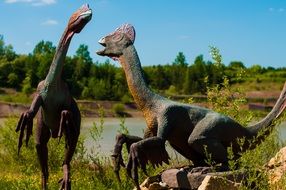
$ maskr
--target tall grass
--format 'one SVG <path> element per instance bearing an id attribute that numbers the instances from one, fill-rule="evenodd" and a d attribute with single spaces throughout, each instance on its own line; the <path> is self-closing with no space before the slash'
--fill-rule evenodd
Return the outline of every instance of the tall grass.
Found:
<path id="1" fill-rule="evenodd" d="M 35 147 L 35 144 L 32 137 L 29 143 L 28 147 L 22 147 L 20 155 L 17 155 L 17 146 L 18 134 L 15 133 L 15 127 L 18 120 L 14 118 L 8 118 L 0 128 L 0 190 L 29 189 L 40 189 L 40 167 L 38 163 Z M 109 189 L 132 189 L 133 185 L 130 180 L 126 178 L 126 175 L 122 174 L 122 183 L 118 183 L 112 169 L 111 162 L 108 157 L 101 156 L 100 151 L 99 141 L 102 137 L 103 127 L 104 123 L 102 118 L 99 124 L 95 122 L 90 130 L 90 134 L 93 140 L 93 146 L 91 151 L 88 151 L 84 145 L 85 136 L 80 136 L 75 155 L 71 164 L 72 184 L 73 189 L 81 189 L 85 190 L 92 189 L 104 190 Z M 58 180 L 62 178 L 62 167 L 61 169 L 64 153 L 64 140 L 62 140 L 59 145 L 57 139 L 50 139 L 48 144 L 49 152 L 49 170 L 50 174 L 48 183 L 49 189 L 58 189 L 59 187 Z"/>

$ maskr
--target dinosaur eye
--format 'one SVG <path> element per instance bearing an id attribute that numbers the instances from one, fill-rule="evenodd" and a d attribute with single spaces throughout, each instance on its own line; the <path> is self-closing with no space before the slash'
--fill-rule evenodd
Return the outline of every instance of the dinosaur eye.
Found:
<path id="1" fill-rule="evenodd" d="M 119 41 L 123 38 L 123 34 L 121 33 L 116 33 L 118 32 L 114 33 L 113 37 L 112 38 L 113 41 Z"/>

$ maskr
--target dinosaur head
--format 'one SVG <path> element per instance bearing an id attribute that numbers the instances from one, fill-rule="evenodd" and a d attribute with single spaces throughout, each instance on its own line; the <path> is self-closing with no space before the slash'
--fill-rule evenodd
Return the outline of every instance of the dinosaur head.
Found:
<path id="1" fill-rule="evenodd" d="M 119 60 L 117 59 L 123 54 L 123 50 L 134 43 L 135 39 L 135 30 L 133 26 L 129 24 L 123 24 L 112 33 L 100 39 L 98 43 L 105 47 L 103 49 L 96 52 L 99 55 L 103 56 L 107 56 L 115 60 Z"/>
<path id="2" fill-rule="evenodd" d="M 70 18 L 69 22 L 68 23 L 68 30 L 73 33 L 79 33 L 90 20 L 91 20 L 92 16 L 92 10 L 90 9 L 88 4 L 83 4 L 78 10 L 74 12 Z"/>

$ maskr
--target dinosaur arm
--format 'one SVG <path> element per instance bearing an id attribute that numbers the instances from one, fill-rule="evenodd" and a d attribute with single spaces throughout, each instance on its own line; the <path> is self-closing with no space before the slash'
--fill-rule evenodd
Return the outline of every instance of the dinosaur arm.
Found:
<path id="1" fill-rule="evenodd" d="M 116 143 L 114 149 L 114 151 L 112 155 L 112 159 L 114 167 L 114 171 L 118 180 L 121 181 L 119 174 L 120 169 L 120 165 L 121 166 L 125 167 L 125 165 L 123 161 L 122 154 L 122 148 L 125 143 L 126 145 L 128 153 L 129 151 L 130 153 L 130 148 L 131 144 L 135 143 L 143 139 L 140 137 L 123 134 L 122 135 L 121 133 L 116 136 Z"/>
<path id="2" fill-rule="evenodd" d="M 19 121 L 16 128 L 16 132 L 20 131 L 19 139 L 18 144 L 18 155 L 19 153 L 21 148 L 25 130 L 26 130 L 26 147 L 28 144 L 29 139 L 32 134 L 33 123 L 33 119 L 37 113 L 43 101 L 40 95 L 38 93 L 34 98 L 30 107 L 28 111 L 22 113 Z"/>
<path id="3" fill-rule="evenodd" d="M 34 98 L 30 107 L 29 111 L 32 117 L 36 117 L 35 116 L 37 113 L 39 109 L 43 102 L 42 98 L 38 93 Z"/>
<path id="4" fill-rule="evenodd" d="M 164 164 L 162 163 L 164 162 L 168 164 L 169 164 L 169 160 L 170 158 L 165 148 L 165 142 L 162 138 L 158 137 L 152 137 L 145 139 L 132 144 L 130 148 L 129 158 L 127 166 L 127 172 L 129 176 L 133 179 L 137 188 L 139 188 L 138 175 L 138 166 L 139 168 L 140 166 L 146 175 L 146 166 L 149 161 L 153 166 L 153 167 Z"/>

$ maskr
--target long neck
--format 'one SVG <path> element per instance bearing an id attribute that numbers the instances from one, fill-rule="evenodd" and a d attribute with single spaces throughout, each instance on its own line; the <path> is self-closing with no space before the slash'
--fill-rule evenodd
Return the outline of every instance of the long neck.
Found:
<path id="1" fill-rule="evenodd" d="M 55 84 L 61 79 L 61 75 L 64 63 L 65 58 L 68 50 L 71 39 L 72 39 L 73 33 L 72 33 L 68 31 L 70 30 L 66 29 L 63 34 L 59 42 L 58 46 L 48 73 L 45 80 L 45 85 L 48 85 Z"/>
<path id="2" fill-rule="evenodd" d="M 143 110 L 147 108 L 147 109 L 151 107 L 153 101 L 156 96 L 156 94 L 149 89 L 144 79 L 143 72 L 139 58 L 136 50 L 134 46 L 130 45 L 123 51 L 123 55 L 121 56 L 120 56 L 119 60 L 125 72 L 126 77 L 129 89 L 133 97 L 135 102 L 139 108 L 139 109 Z"/>

